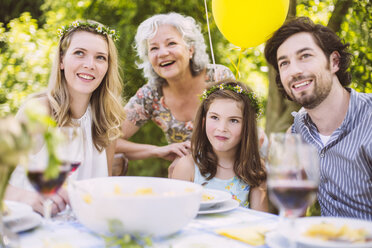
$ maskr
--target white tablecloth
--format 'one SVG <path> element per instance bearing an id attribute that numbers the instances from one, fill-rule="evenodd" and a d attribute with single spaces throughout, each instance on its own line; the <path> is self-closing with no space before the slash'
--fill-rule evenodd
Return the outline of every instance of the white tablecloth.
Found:
<path id="1" fill-rule="evenodd" d="M 224 237 L 217 234 L 215 230 L 219 228 L 225 228 L 247 226 L 255 226 L 260 225 L 268 227 L 276 225 L 278 220 L 277 216 L 252 210 L 239 207 L 237 209 L 224 213 L 205 215 L 199 215 L 185 227 L 180 231 L 172 235 L 165 237 L 153 239 L 153 247 L 161 247 L 184 248 L 188 247 L 219 248 L 234 247 L 238 248 L 242 247 L 254 247 L 245 243 Z M 47 223 L 45 222 L 40 226 L 31 231 L 20 233 L 20 248 L 100 248 L 105 247 L 104 240 L 98 235 L 90 231 L 77 221 L 62 221 L 57 218 Z M 269 246 L 265 245 L 261 248 Z"/>

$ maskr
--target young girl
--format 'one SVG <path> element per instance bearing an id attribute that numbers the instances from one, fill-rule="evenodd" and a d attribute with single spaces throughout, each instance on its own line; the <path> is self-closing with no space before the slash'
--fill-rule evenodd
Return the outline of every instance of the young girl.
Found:
<path id="1" fill-rule="evenodd" d="M 233 198 L 239 201 L 240 206 L 249 207 L 256 210 L 268 211 L 268 205 L 266 191 L 266 174 L 260 157 L 256 123 L 256 117 L 259 112 L 259 105 L 252 91 L 242 83 L 234 81 L 227 81 L 216 84 L 205 91 L 202 96 L 203 101 L 197 112 L 194 129 L 192 136 L 191 143 L 192 154 L 181 158 L 174 170 L 172 178 L 185 180 L 205 185 L 206 188 L 219 189 L 231 193 Z"/>
<path id="2" fill-rule="evenodd" d="M 36 95 L 26 102 L 17 115 L 22 119 L 24 115 L 23 110 L 35 101 L 46 107 L 58 126 L 64 126 L 77 125 L 82 127 L 85 138 L 85 156 L 82 164 L 75 173 L 77 179 L 106 176 L 111 175 L 111 167 L 114 155 L 115 141 L 121 134 L 120 126 L 124 117 L 121 98 L 122 88 L 122 83 L 118 69 L 118 56 L 114 41 L 118 38 L 115 31 L 95 21 L 77 21 L 59 30 L 60 38 L 54 63 L 50 77 L 47 91 Z M 6 199 L 22 201 L 31 205 L 38 212 L 42 211 L 41 196 L 33 190 L 27 179 L 22 166 L 18 166 L 12 176 Z M 54 214 L 64 208 L 68 200 L 65 190 L 61 189 L 52 199 L 54 203 L 52 211 Z"/>

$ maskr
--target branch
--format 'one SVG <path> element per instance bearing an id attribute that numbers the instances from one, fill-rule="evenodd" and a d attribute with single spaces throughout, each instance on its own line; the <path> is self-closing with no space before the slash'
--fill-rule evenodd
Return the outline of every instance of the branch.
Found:
<path id="1" fill-rule="evenodd" d="M 349 8 L 352 6 L 353 0 L 338 0 L 336 4 L 335 3 L 335 8 L 329 21 L 327 26 L 335 32 L 338 32 L 340 29 L 344 18 L 347 13 Z"/>
<path id="2" fill-rule="evenodd" d="M 295 17 L 296 17 L 296 11 L 297 1 L 295 0 L 290 0 L 288 13 L 287 18 L 288 19 Z"/>

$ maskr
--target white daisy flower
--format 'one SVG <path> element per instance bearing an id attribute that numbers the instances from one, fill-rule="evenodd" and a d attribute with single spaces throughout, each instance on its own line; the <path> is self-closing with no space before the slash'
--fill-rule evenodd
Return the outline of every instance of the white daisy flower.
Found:
<path id="1" fill-rule="evenodd" d="M 96 29 L 97 32 L 102 33 L 103 29 L 102 26 L 98 26 Z"/>

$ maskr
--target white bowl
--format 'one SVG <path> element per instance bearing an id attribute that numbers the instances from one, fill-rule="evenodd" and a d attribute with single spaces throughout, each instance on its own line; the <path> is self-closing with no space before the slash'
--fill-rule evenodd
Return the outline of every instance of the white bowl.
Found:
<path id="1" fill-rule="evenodd" d="M 178 180 L 164 178 L 144 177 L 113 177 L 97 178 L 71 182 L 68 187 L 68 192 L 72 208 L 78 220 L 88 228 L 95 232 L 103 234 L 111 234 L 110 227 L 115 229 L 114 234 L 121 235 L 126 233 L 159 236 L 168 235 L 177 232 L 190 222 L 197 214 L 200 205 L 202 193 L 202 187 L 194 183 Z M 145 194 L 152 190 L 152 194 Z"/>

